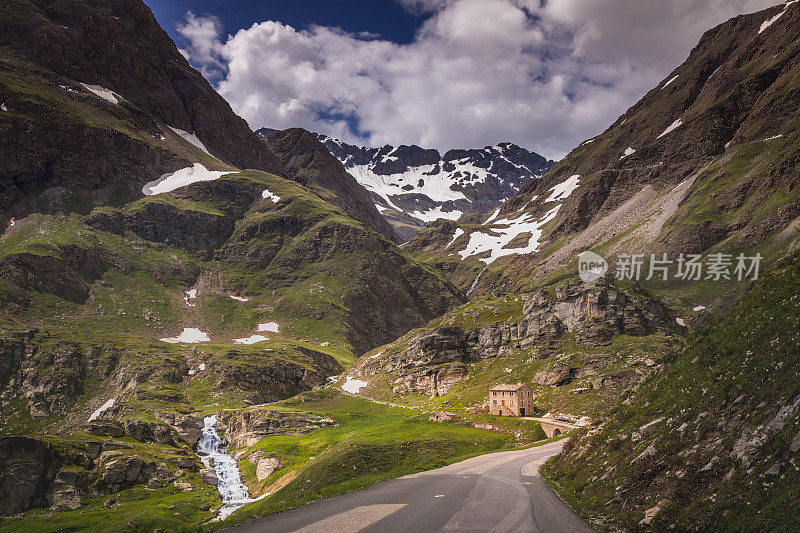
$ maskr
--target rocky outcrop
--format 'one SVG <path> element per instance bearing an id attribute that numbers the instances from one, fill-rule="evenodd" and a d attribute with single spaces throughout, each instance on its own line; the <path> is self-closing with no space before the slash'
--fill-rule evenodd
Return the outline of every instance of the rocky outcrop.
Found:
<path id="1" fill-rule="evenodd" d="M 98 458 L 99 478 L 95 485 L 100 492 L 107 493 L 117 492 L 138 483 L 146 483 L 155 474 L 157 466 L 155 462 L 146 461 L 135 455 L 118 457 L 111 455 Z"/>
<path id="2" fill-rule="evenodd" d="M 81 304 L 87 300 L 90 288 L 89 284 L 100 277 L 105 269 L 104 261 L 96 251 L 72 245 L 65 245 L 51 255 L 24 252 L 5 256 L 0 261 L 0 276 L 20 287 L 50 293 L 69 301 Z"/>
<path id="3" fill-rule="evenodd" d="M 612 281 L 602 279 L 594 283 L 568 282 L 551 293 L 541 288 L 529 296 L 524 303 L 522 321 L 471 328 L 445 327 L 415 332 L 397 342 L 399 349 L 387 349 L 386 353 L 364 359 L 355 366 L 353 375 L 372 376 L 379 373 L 393 374 L 392 389 L 397 394 L 417 393 L 435 396 L 444 394 L 468 374 L 467 364 L 522 349 L 535 348 L 539 357 L 546 358 L 556 353 L 565 336 L 570 335 L 577 343 L 589 347 L 605 346 L 617 335 L 641 336 L 659 332 L 678 335 L 686 333 L 686 328 L 677 323 L 674 313 L 665 305 L 645 291 L 635 288 L 619 290 Z M 560 386 L 598 373 L 603 364 L 597 361 L 588 361 L 576 368 L 562 363 L 535 376 L 535 382 L 545 386 Z M 600 376 L 593 379 L 597 388 L 628 385 L 642 377 L 638 372 L 622 372 L 617 374 Z"/>
<path id="4" fill-rule="evenodd" d="M 449 391 L 452 387 L 467 375 L 467 369 L 464 365 L 458 364 L 449 364 L 433 368 L 424 368 L 420 370 L 404 374 L 392 382 L 392 391 L 396 394 L 403 395 L 409 393 L 423 394 L 433 396 L 439 396 L 444 394 Z"/>
<path id="5" fill-rule="evenodd" d="M 173 413 L 161 413 L 156 416 L 162 421 L 169 425 L 176 433 L 179 439 L 184 442 L 192 448 L 196 446 L 201 436 L 204 425 L 202 418 L 188 415 L 184 415 Z"/>
<path id="6" fill-rule="evenodd" d="M 8 515 L 22 512 L 32 507 L 45 505 L 47 492 L 60 467 L 62 461 L 53 447 L 36 439 L 21 437 L 0 437 L 0 515 Z"/>
<path id="7" fill-rule="evenodd" d="M 126 211 L 124 217 L 124 227 L 147 241 L 160 242 L 199 254 L 205 258 L 210 258 L 214 250 L 223 244 L 233 232 L 235 220 L 222 214 L 192 209 L 185 209 L 166 203 L 152 201 L 143 203 L 137 208 Z"/>
<path id="8" fill-rule="evenodd" d="M 613 283 L 602 279 L 590 285 L 576 281 L 558 288 L 553 298 L 543 289 L 538 290 L 525 301 L 524 312 L 526 320 L 524 326 L 525 333 L 521 345 L 525 347 L 557 339 L 568 333 L 577 333 L 576 339 L 581 345 L 594 346 L 606 344 L 616 335 L 642 336 L 658 331 L 666 333 L 685 333 L 685 327 L 679 325 L 673 312 L 666 306 L 645 292 L 635 289 L 625 292 L 615 289 Z"/>
<path id="9" fill-rule="evenodd" d="M 274 471 L 280 467 L 282 463 L 278 457 L 264 456 L 265 452 L 259 450 L 247 456 L 247 460 L 251 462 L 256 467 L 256 478 L 260 481 L 267 479 Z"/>
<path id="10" fill-rule="evenodd" d="M 223 429 L 226 440 L 235 448 L 246 448 L 252 446 L 264 437 L 276 435 L 300 435 L 322 427 L 327 427 L 335 425 L 335 421 L 329 418 L 311 414 L 273 411 L 267 410 L 239 410 L 235 411 L 226 411 L 218 415 L 218 426 Z"/>

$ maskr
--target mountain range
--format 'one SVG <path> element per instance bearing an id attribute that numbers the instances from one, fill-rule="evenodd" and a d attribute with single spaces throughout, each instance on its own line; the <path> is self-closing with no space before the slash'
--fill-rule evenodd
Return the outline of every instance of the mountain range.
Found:
<path id="1" fill-rule="evenodd" d="M 211 435 L 236 474 L 243 507 L 223 523 L 228 525 L 481 453 L 522 448 L 545 438 L 537 422 L 487 414 L 488 390 L 498 383 L 529 383 L 535 414 L 575 425 L 561 454 L 544 464 L 542 473 L 562 498 L 597 528 L 612 530 L 797 530 L 800 511 L 797 454 L 800 450 L 800 322 L 800 187 L 800 3 L 792 2 L 729 20 L 705 34 L 687 59 L 602 133 L 580 144 L 557 164 L 512 144 L 444 153 L 412 146 L 355 147 L 299 128 L 253 132 L 184 57 L 140 0 L 8 0 L 0 9 L 0 525 L 7 531 L 150 531 L 222 526 L 209 521 L 234 511 L 205 449 Z M 578 256 L 591 250 L 608 270 L 584 280 Z M 678 275 L 691 255 L 727 274 Z M 760 259 L 759 269 L 741 277 L 733 269 L 738 256 Z M 641 258 L 641 276 L 619 274 L 634 256 Z"/>
<path id="2" fill-rule="evenodd" d="M 547 172 L 554 162 L 514 144 L 505 142 L 479 149 L 466 149 L 450 150 L 442 154 L 436 149 L 425 149 L 415 145 L 385 146 L 376 149 L 348 144 L 319 133 L 318 138 L 344 166 L 348 173 L 370 192 L 377 208 L 392 225 L 401 237 L 407 240 L 428 223 L 441 219 L 456 220 L 465 214 L 485 212 L 496 207 L 518 192 L 524 185 Z M 263 138 L 268 137 L 274 130 L 263 128 L 255 132 Z"/>

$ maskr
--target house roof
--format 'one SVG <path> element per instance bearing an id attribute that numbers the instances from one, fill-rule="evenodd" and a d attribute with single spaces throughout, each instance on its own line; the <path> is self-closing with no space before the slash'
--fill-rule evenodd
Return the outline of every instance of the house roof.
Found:
<path id="1" fill-rule="evenodd" d="M 498 384 L 492 387 L 489 391 L 517 391 L 525 385 L 522 383 L 518 383 L 516 384 Z"/>

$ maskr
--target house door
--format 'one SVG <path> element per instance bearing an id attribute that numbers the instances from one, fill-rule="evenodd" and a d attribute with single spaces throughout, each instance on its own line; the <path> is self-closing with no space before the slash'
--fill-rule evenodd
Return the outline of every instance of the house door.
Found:
<path id="1" fill-rule="evenodd" d="M 520 408 L 520 416 L 523 417 L 525 416 L 525 408 Z"/>
<path id="2" fill-rule="evenodd" d="M 499 409 L 499 416 L 502 416 L 503 414 L 502 408 L 500 411 Z"/>

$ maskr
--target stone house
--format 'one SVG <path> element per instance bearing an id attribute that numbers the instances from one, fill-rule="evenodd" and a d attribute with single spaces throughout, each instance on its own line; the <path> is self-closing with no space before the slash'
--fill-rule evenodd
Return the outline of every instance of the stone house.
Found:
<path id="1" fill-rule="evenodd" d="M 501 416 L 524 416 L 533 414 L 533 390 L 527 385 L 520 382 L 516 384 L 500 384 L 496 385 L 490 389 L 489 398 L 489 410 L 490 414 Z"/>

